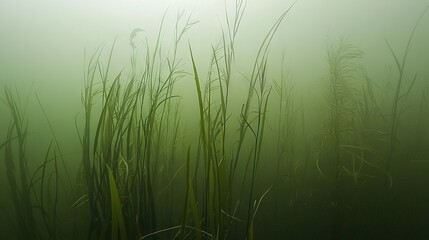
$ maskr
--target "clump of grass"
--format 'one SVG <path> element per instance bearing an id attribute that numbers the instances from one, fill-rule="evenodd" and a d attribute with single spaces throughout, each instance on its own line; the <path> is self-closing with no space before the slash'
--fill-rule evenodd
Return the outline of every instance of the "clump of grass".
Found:
<path id="1" fill-rule="evenodd" d="M 179 121 L 177 115 L 177 104 L 174 100 L 179 97 L 173 94 L 173 86 L 176 81 L 186 75 L 180 68 L 180 61 L 177 57 L 177 48 L 182 37 L 190 27 L 196 23 L 189 18 L 184 20 L 183 26 L 179 25 L 183 20 L 183 12 L 178 14 L 173 45 L 174 49 L 172 56 L 165 56 L 166 61 L 162 60 L 161 45 L 165 14 L 162 20 L 153 50 L 147 45 L 146 57 L 143 67 L 143 74 L 137 74 L 136 46 L 133 47 L 132 64 L 132 71 L 129 79 L 125 79 L 120 71 L 112 80 L 109 75 L 110 65 L 115 43 L 111 48 L 106 68 L 101 61 L 102 47 L 96 50 L 89 61 L 85 81 L 85 87 L 82 98 L 85 110 L 85 120 L 83 132 L 80 136 L 82 147 L 82 170 L 84 174 L 86 187 L 83 191 L 84 197 L 80 199 L 76 206 L 81 205 L 87 200 L 91 220 L 88 232 L 89 237 L 108 236 L 109 232 L 116 236 L 118 226 L 112 222 L 115 217 L 119 226 L 119 233 L 122 238 L 126 237 L 135 238 L 155 232 L 160 222 L 158 218 L 170 213 L 167 209 L 157 207 L 158 192 L 162 192 L 169 187 L 161 186 L 163 179 L 173 178 L 176 173 L 171 166 L 178 165 L 174 151 L 175 145 L 169 145 L 177 141 Z M 95 130 L 92 130 L 93 122 L 93 105 L 100 99 L 100 112 L 96 117 Z M 117 189 L 118 198 L 114 193 L 113 189 Z M 122 213 L 124 221 L 121 220 L 120 213 Z M 169 131 L 173 127 L 174 131 Z"/>
<path id="2" fill-rule="evenodd" d="M 5 164 L 6 162 L 7 177 L 11 192 L 16 218 L 17 216 L 16 222 L 17 226 L 24 226 L 24 231 L 19 232 L 21 239 L 29 238 L 38 239 L 41 237 L 36 226 L 36 222 L 33 210 L 33 202 L 31 196 L 31 181 L 29 177 L 28 161 L 26 155 L 27 126 L 26 121 L 20 109 L 19 105 L 21 100 L 18 95 L 16 99 L 9 88 L 5 88 L 6 99 L 4 100 L 8 107 L 12 117 L 12 120 L 7 133 L 7 140 L 3 145 L 5 149 L 4 152 Z M 17 139 L 17 151 L 18 157 L 16 161 L 14 157 L 13 139 Z"/>
<path id="3" fill-rule="evenodd" d="M 101 46 L 92 54 L 86 66 L 82 99 L 84 111 L 82 126 L 76 121 L 81 147 L 81 178 L 76 186 L 69 185 L 72 192 L 76 190 L 79 195 L 72 207 L 75 215 L 75 228 L 85 232 L 88 239 L 235 239 L 239 238 L 254 239 L 258 230 L 256 219 L 262 208 L 262 203 L 274 189 L 279 196 L 287 195 L 292 211 L 282 218 L 293 218 L 292 229 L 297 225 L 297 211 L 299 164 L 304 161 L 303 177 L 308 172 L 307 159 L 313 152 L 306 136 L 308 123 L 304 121 L 304 109 L 301 97 L 301 119 L 304 147 L 296 147 L 296 98 L 294 84 L 284 76 L 283 69 L 279 80 L 270 85 L 270 45 L 286 16 L 294 5 L 283 12 L 262 40 L 248 74 L 242 74 L 248 83 L 241 109 L 233 113 L 234 93 L 230 82 L 236 81 L 234 68 L 236 41 L 246 7 L 246 0 L 236 0 L 233 17 L 226 13 L 226 23 L 219 43 L 211 47 L 211 56 L 205 80 L 199 70 L 200 64 L 190 43 L 189 48 L 191 74 L 185 71 L 185 66 L 177 54 L 185 34 L 197 22 L 182 12 L 177 13 L 170 50 L 166 55 L 164 39 L 166 13 L 162 18 L 153 45 L 146 39 L 143 47 L 136 43 L 136 34 L 144 30 L 137 28 L 130 34 L 131 62 L 129 75 L 126 69 L 113 73 L 113 63 L 116 39 L 108 52 Z M 379 116 L 384 117 L 374 90 L 377 86 L 358 62 L 364 53 L 343 41 L 328 47 L 329 74 L 325 82 L 326 108 L 325 128 L 316 161 L 319 172 L 329 189 L 327 200 L 332 211 L 332 238 L 340 238 L 348 229 L 347 222 L 356 223 L 361 188 L 378 177 L 378 172 L 388 176 L 397 141 L 402 99 L 410 93 L 416 78 L 405 88 L 405 62 L 415 27 L 408 42 L 402 64 L 388 43 L 387 43 L 400 72 L 391 116 L 393 122 L 388 133 L 381 131 Z M 18 94 L 6 87 L 4 103 L 8 107 L 11 118 L 5 139 L 0 142 L 0 150 L 4 151 L 7 181 L 15 214 L 12 218 L 20 239 L 60 239 L 67 235 L 61 228 L 62 216 L 58 213 L 59 189 L 61 181 L 58 160 L 64 160 L 55 134 L 39 166 L 32 172 L 28 163 L 33 160 L 27 152 L 28 130 L 24 107 Z M 189 140 L 184 136 L 180 113 L 180 97 L 175 88 L 176 82 L 185 77 L 192 77 L 196 95 L 195 108 L 199 125 L 193 129 L 199 135 Z M 274 187 L 257 185 L 265 180 L 257 175 L 271 158 L 277 168 Z M 268 135 L 266 129 L 270 119 L 270 103 L 278 101 L 278 114 L 273 135 Z M 428 112 L 428 86 L 421 96 L 420 126 L 425 126 L 424 118 Z M 379 156 L 385 149 L 381 142 L 383 134 L 388 136 L 387 169 Z M 280 191 L 284 175 L 288 178 L 287 192 Z M 267 152 L 270 142 L 275 150 L 274 156 Z M 285 203 L 278 201 L 274 207 L 277 212 Z M 426 137 L 421 132 L 421 146 Z M 145 55 L 140 58 L 136 54 L 144 51 Z M 53 134 L 53 127 L 48 120 L 49 127 Z M 75 232 L 74 237 L 83 237 Z M 106 63 L 102 60 L 107 53 Z M 230 119 L 236 119 L 238 126 Z M 42 106 L 43 116 L 47 116 Z M 65 175 L 70 180 L 66 169 Z"/>
<path id="4" fill-rule="evenodd" d="M 226 145 L 227 133 L 228 135 L 229 115 L 228 111 L 230 88 L 230 83 L 232 76 L 232 62 L 235 55 L 234 46 L 235 40 L 246 5 L 245 1 L 236 1 L 235 14 L 231 23 L 227 13 L 226 17 L 228 33 L 223 32 L 222 42 L 217 46 L 212 46 L 212 55 L 208 77 L 204 88 L 201 87 L 195 60 L 191 48 L 190 50 L 194 76 L 198 99 L 200 122 L 200 133 L 201 145 L 203 164 L 203 208 L 204 230 L 213 234 L 215 238 L 226 238 L 230 230 L 230 223 L 234 217 L 232 204 L 232 183 L 231 178 L 228 178 L 228 166 L 230 158 L 228 154 L 229 149 Z M 200 161 L 197 161 L 197 165 L 195 175 L 196 177 Z"/>
<path id="5" fill-rule="evenodd" d="M 227 113 L 229 90 L 229 82 L 231 78 L 231 61 L 234 56 L 234 46 L 235 38 L 244 9 L 244 1 L 236 1 L 236 12 L 234 24 L 230 26 L 227 18 L 229 33 L 229 42 L 227 46 L 224 33 L 221 48 L 212 47 L 213 55 L 206 84 L 205 92 L 202 90 L 195 60 L 191 48 L 190 52 L 193 69 L 198 100 L 200 120 L 200 135 L 205 166 L 204 175 L 205 181 L 203 218 L 207 220 L 204 231 L 213 232 L 216 238 L 226 238 L 230 228 L 229 223 L 235 220 L 235 210 L 231 213 L 233 209 L 232 204 L 232 190 L 236 180 L 236 170 L 241 158 L 243 144 L 248 130 L 252 132 L 252 148 L 245 162 L 244 176 L 238 184 L 241 188 L 237 203 L 241 198 L 245 185 L 249 180 L 249 194 L 245 208 L 247 218 L 245 231 L 248 239 L 253 239 L 253 222 L 258 208 L 253 204 L 256 173 L 261 156 L 268 104 L 271 88 L 267 86 L 267 74 L 268 50 L 271 42 L 279 26 L 293 5 L 280 16 L 266 35 L 259 48 L 249 79 L 249 83 L 246 100 L 241 109 L 237 144 L 237 148 L 233 150 L 234 155 L 227 157 L 225 149 L 225 140 L 228 117 Z M 219 93 L 217 97 L 213 94 L 215 89 L 215 82 Z M 220 59 L 224 59 L 224 65 L 220 65 Z M 256 106 L 253 100 L 256 94 Z M 255 108 L 255 114 L 251 111 Z M 213 71 L 216 78 L 213 78 Z"/>
<path id="6" fill-rule="evenodd" d="M 4 148 L 4 156 L 6 168 L 7 179 L 11 194 L 11 198 L 14 209 L 14 216 L 11 220 L 15 225 L 16 239 L 56 239 L 59 232 L 59 224 L 57 220 L 58 191 L 59 183 L 57 156 L 56 150 L 52 146 L 52 141 L 49 145 L 42 163 L 35 171 L 31 171 L 28 163 L 29 159 L 27 155 L 27 145 L 28 129 L 25 111 L 28 101 L 23 102 L 17 92 L 14 93 L 10 88 L 6 87 L 5 92 L 6 99 L 2 101 L 8 106 L 11 117 L 10 124 L 7 133 L 5 142 L 0 145 L 0 149 Z"/>

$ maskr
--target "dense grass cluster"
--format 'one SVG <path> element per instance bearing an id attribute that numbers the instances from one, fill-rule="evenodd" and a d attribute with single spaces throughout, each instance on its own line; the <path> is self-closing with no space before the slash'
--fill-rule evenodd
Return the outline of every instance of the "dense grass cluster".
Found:
<path id="1" fill-rule="evenodd" d="M 164 17 L 161 22 L 157 39 L 153 45 L 146 42 L 143 65 L 138 60 L 138 50 L 133 41 L 138 29 L 130 35 L 130 44 L 133 50 L 130 73 L 112 73 L 110 64 L 115 55 L 115 43 L 108 52 L 101 45 L 90 57 L 86 64 L 84 84 L 81 98 L 84 114 L 75 118 L 81 149 L 80 169 L 75 177 L 69 172 L 51 124 L 39 100 L 40 106 L 51 129 L 53 138 L 43 160 L 33 159 L 27 150 L 28 120 L 25 114 L 25 104 L 18 92 L 6 87 L 2 101 L 9 109 L 10 122 L 7 133 L 0 146 L 4 156 L 7 182 L 13 210 L 5 209 L 19 239 L 252 239 L 263 234 L 277 239 L 304 236 L 303 229 L 319 228 L 305 223 L 313 214 L 324 219 L 330 230 L 314 232 L 337 239 L 370 235 L 358 229 L 372 218 L 382 222 L 390 217 L 380 206 L 394 206 L 397 182 L 401 182 L 398 166 L 426 163 L 429 156 L 426 146 L 428 141 L 429 93 L 427 79 L 409 78 L 405 67 L 416 24 L 401 58 L 386 41 L 397 67 L 397 79 L 390 79 L 396 88 L 391 92 L 369 77 L 360 61 L 363 55 L 362 51 L 343 40 L 331 44 L 327 51 L 327 70 L 320 90 L 324 97 L 321 119 L 315 121 L 307 118 L 305 94 L 301 96 L 294 82 L 282 70 L 278 77 L 269 70 L 268 55 L 272 39 L 293 5 L 282 14 L 269 30 L 256 52 L 250 72 L 243 75 L 247 82 L 244 102 L 236 103 L 232 92 L 243 90 L 230 88 L 237 75 L 234 70 L 236 38 L 245 9 L 245 1 L 237 0 L 233 16 L 226 15 L 226 24 L 220 42 L 211 48 L 211 56 L 206 74 L 201 74 L 201 63 L 195 59 L 192 43 L 183 43 L 183 37 L 196 22 L 182 13 L 178 14 L 170 52 L 163 51 Z M 174 86 L 183 79 L 193 79 L 196 104 L 191 106 L 198 123 L 190 134 L 186 132 L 181 114 L 181 96 Z M 418 134 L 400 131 L 413 123 L 402 121 L 407 113 L 417 124 Z M 419 81 L 427 81 L 419 98 L 409 95 Z M 188 59 L 178 58 L 178 48 L 189 48 Z M 408 102 L 420 98 L 418 109 L 409 107 Z M 29 161 L 39 163 L 35 169 L 29 166 Z M 232 104 L 240 105 L 239 111 L 233 111 Z M 399 162 L 409 158 L 416 161 Z M 109 54 L 104 62 L 104 53 Z"/>

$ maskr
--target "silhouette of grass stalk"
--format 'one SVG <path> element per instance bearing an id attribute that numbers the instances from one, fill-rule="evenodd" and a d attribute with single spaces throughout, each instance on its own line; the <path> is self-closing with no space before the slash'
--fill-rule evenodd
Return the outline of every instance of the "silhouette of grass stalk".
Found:
<path id="1" fill-rule="evenodd" d="M 196 23 L 187 18 L 182 27 L 177 26 L 183 17 L 183 12 L 178 15 L 176 26 L 173 55 L 165 57 L 167 61 L 162 61 L 162 34 L 165 15 L 163 16 L 153 51 L 146 41 L 146 57 L 143 67 L 143 74 L 138 77 L 136 55 L 133 51 L 132 62 L 132 70 L 130 79 L 124 81 L 121 70 L 112 80 L 109 75 L 111 59 L 113 55 L 114 42 L 110 51 L 108 60 L 105 69 L 100 59 L 103 47 L 98 48 L 90 59 L 85 79 L 85 87 L 82 98 L 85 110 L 85 120 L 83 134 L 81 134 L 82 154 L 82 169 L 84 173 L 88 193 L 87 198 L 91 220 L 89 230 L 89 237 L 100 236 L 108 236 L 109 231 L 115 235 L 117 226 L 112 223 L 113 217 L 117 219 L 120 227 L 119 235 L 134 238 L 156 231 L 158 222 L 157 217 L 164 213 L 169 214 L 166 210 L 157 211 L 156 201 L 158 188 L 169 189 L 161 179 L 173 178 L 177 174 L 176 170 L 168 172 L 168 165 L 178 164 L 168 157 L 175 153 L 170 144 L 177 141 L 178 129 L 171 133 L 168 128 L 179 127 L 178 106 L 173 113 L 172 100 L 179 96 L 173 94 L 173 84 L 185 75 L 180 68 L 180 60 L 176 55 L 179 42 L 188 29 Z M 92 131 L 92 121 L 93 106 L 97 99 L 101 99 L 99 113 L 96 117 L 96 128 Z M 134 218 L 125 218 L 125 222 L 121 223 L 118 210 L 123 211 L 123 216 L 137 216 Z M 111 194 L 113 185 L 119 194 L 119 201 Z M 107 167 L 109 167 L 115 186 L 111 180 Z M 127 228 L 125 233 L 122 228 Z M 168 70 L 165 74 L 164 68 Z M 116 210 L 112 211 L 114 205 Z"/>
<path id="2" fill-rule="evenodd" d="M 12 118 L 7 134 L 7 140 L 4 144 L 4 155 L 7 172 L 7 179 L 10 187 L 16 218 L 16 225 L 23 229 L 18 234 L 19 238 L 24 239 L 41 239 L 42 236 L 37 227 L 36 220 L 33 209 L 33 202 L 31 196 L 32 191 L 30 175 L 28 167 L 28 160 L 26 154 L 26 143 L 28 132 L 27 123 L 25 119 L 25 113 L 22 112 L 20 106 L 21 100 L 19 96 L 14 95 L 9 88 L 5 88 L 6 99 L 4 101 L 8 107 Z M 14 156 L 14 147 L 12 139 L 17 140 L 17 160 Z"/>
<path id="3" fill-rule="evenodd" d="M 392 161 L 397 140 L 397 131 L 400 119 L 400 115 L 398 111 L 399 107 L 400 100 L 407 97 L 416 80 L 416 74 L 414 77 L 406 92 L 402 94 L 403 83 L 405 76 L 404 76 L 407 58 L 414 35 L 419 24 L 424 15 L 429 8 L 429 7 L 426 7 L 418 19 L 408 39 L 404 52 L 402 59 L 400 59 L 392 48 L 387 40 L 385 40 L 387 45 L 394 60 L 398 71 L 398 77 L 396 85 L 395 92 L 392 103 L 391 118 L 392 120 L 389 135 L 390 135 L 388 152 L 386 164 L 386 172 L 390 172 Z"/>
<path id="4" fill-rule="evenodd" d="M 18 93 L 13 93 L 7 86 L 5 89 L 6 100 L 1 100 L 8 106 L 11 117 L 11 121 L 6 135 L 7 140 L 0 145 L 0 149 L 4 148 L 4 152 L 7 180 L 10 188 L 12 201 L 15 213 L 13 220 L 18 228 L 20 229 L 15 237 L 19 239 L 43 239 L 48 238 L 55 239 L 59 231 L 59 225 L 57 221 L 57 214 L 59 179 L 56 151 L 54 149 L 52 157 L 52 142 L 49 146 L 42 164 L 31 173 L 28 164 L 29 159 L 27 157 L 26 148 L 28 133 L 27 121 L 25 115 L 26 101 L 24 109 L 21 105 L 21 100 Z M 52 176 L 54 176 L 53 193 L 51 193 L 52 187 Z M 40 215 L 41 221 L 38 220 Z M 51 171 L 51 163 L 53 164 Z M 17 158 L 14 157 L 17 153 Z"/>
<path id="5" fill-rule="evenodd" d="M 352 46 L 341 41 L 338 45 L 332 45 L 328 50 L 328 57 L 330 73 L 327 83 L 328 88 L 327 97 L 328 106 L 327 137 L 331 141 L 332 151 L 332 155 L 334 170 L 332 197 L 333 214 L 332 231 L 332 237 L 336 239 L 340 238 L 341 226 L 341 207 L 339 201 L 339 191 L 342 173 L 348 157 L 345 155 L 343 147 L 346 144 L 348 136 L 353 133 L 354 129 L 353 125 L 356 114 L 356 109 L 353 91 L 353 83 L 356 79 L 358 69 L 356 65 L 356 60 L 360 58 L 363 53 Z"/>

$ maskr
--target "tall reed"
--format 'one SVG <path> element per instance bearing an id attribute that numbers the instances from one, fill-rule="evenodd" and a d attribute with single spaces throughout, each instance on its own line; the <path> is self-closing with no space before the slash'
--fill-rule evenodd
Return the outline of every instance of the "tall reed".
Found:
<path id="1" fill-rule="evenodd" d="M 354 161 L 354 157 L 347 156 L 346 150 L 350 144 L 349 136 L 353 134 L 356 111 L 356 103 L 354 99 L 355 94 L 353 87 L 357 77 L 358 66 L 356 64 L 356 60 L 362 57 L 362 52 L 350 45 L 341 41 L 336 45 L 332 44 L 328 50 L 329 76 L 326 83 L 327 87 L 327 91 L 326 95 L 328 115 L 326 123 L 326 142 L 322 143 L 324 147 L 330 149 L 326 154 L 328 154 L 327 159 L 331 159 L 332 169 L 332 213 L 332 227 L 333 225 L 332 237 L 336 239 L 340 239 L 341 223 L 341 219 L 340 192 L 341 177 L 348 161 Z"/>
<path id="2" fill-rule="evenodd" d="M 407 58 L 414 35 L 419 24 L 424 15 L 429 8 L 429 7 L 426 7 L 418 19 L 410 35 L 406 45 L 402 59 L 400 59 L 392 48 L 387 40 L 385 40 L 395 62 L 398 73 L 398 77 L 396 85 L 395 92 L 392 103 L 391 118 L 390 136 L 389 143 L 389 147 L 387 155 L 386 168 L 386 172 L 390 172 L 390 170 L 397 141 L 397 132 L 399 124 L 400 116 L 400 103 L 401 99 L 406 98 L 410 92 L 416 80 L 417 76 L 416 74 L 412 81 L 407 88 L 407 92 L 403 92 L 403 82 L 405 78 L 405 69 L 407 61 Z"/>

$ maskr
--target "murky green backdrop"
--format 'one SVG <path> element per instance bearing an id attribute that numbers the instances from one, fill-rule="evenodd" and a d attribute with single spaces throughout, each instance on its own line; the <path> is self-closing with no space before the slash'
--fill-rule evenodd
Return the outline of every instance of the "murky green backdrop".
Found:
<path id="1" fill-rule="evenodd" d="M 332 0 L 259 0 L 237 1 L 230 0 L 52 1 L 4 1 L 0 6 L 0 238 L 9 239 L 125 239 L 331 239 L 423 239 L 428 236 L 429 196 L 429 12 L 424 13 L 429 1 L 383 0 L 374 1 Z M 93 106 L 90 119 L 88 107 Z M 18 125 L 27 131 L 19 132 Z"/>

